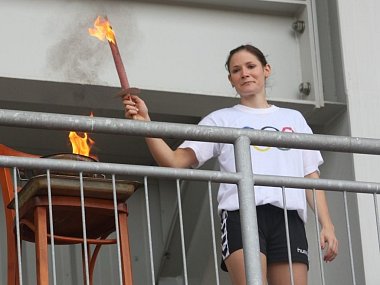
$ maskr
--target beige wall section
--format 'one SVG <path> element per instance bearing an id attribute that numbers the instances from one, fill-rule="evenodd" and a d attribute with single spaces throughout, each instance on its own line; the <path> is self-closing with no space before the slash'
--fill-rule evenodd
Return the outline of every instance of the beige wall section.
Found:
<path id="1" fill-rule="evenodd" d="M 379 29 L 380 21 L 378 14 L 380 7 L 380 2 L 376 0 L 357 1 L 351 0 L 338 0 L 342 37 L 342 44 L 347 94 L 350 117 L 352 136 L 358 136 L 375 138 L 380 139 L 380 122 L 379 118 L 380 94 L 380 72 L 379 68 L 380 62 L 380 33 Z M 358 199 L 359 215 L 363 248 L 363 256 L 366 285 L 374 285 L 379 284 L 379 275 L 380 261 L 379 246 L 377 238 L 373 196 L 359 195 Z M 363 155 L 354 155 L 354 162 L 356 180 L 379 182 L 380 157 L 374 157 Z"/>
<path id="2" fill-rule="evenodd" d="M 297 13 L 306 8 L 306 3 L 288 4 L 294 10 L 286 15 L 254 13 L 180 6 L 119 1 L 98 2 L 94 1 L 3 1 L 1 7 L 2 21 L 9 23 L 10 29 L 3 25 L 0 29 L 3 38 L 0 56 L 0 76 L 8 77 L 111 86 L 119 86 L 118 80 L 108 44 L 101 42 L 87 34 L 87 29 L 91 26 L 97 15 L 108 15 L 116 33 L 119 46 L 131 84 L 145 89 L 171 91 L 198 94 L 229 96 L 236 96 L 226 78 L 227 74 L 224 68 L 224 63 L 229 50 L 243 43 L 253 43 L 264 50 L 271 64 L 275 67 L 270 83 L 269 96 L 287 99 L 298 99 L 298 85 L 302 82 L 300 42 L 291 27 Z M 280 42 L 282 52 L 278 52 Z M 305 62 L 306 67 L 311 65 Z M 281 74 L 287 74 L 286 78 Z"/>

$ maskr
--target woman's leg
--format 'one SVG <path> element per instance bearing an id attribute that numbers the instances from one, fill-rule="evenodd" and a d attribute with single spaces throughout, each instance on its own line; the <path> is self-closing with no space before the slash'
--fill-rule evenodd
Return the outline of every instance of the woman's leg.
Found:
<path id="1" fill-rule="evenodd" d="M 246 285 L 245 273 L 244 260 L 243 250 L 241 249 L 236 251 L 229 255 L 227 259 L 225 261 L 226 266 L 233 285 Z M 266 261 L 266 257 L 264 254 L 260 253 L 261 259 L 261 268 L 262 274 L 263 284 L 267 284 L 266 281 L 267 270 Z"/>
<path id="2" fill-rule="evenodd" d="M 285 262 L 277 263 L 268 264 L 268 285 L 291 285 L 290 275 L 289 268 L 289 264 Z M 294 285 L 307 285 L 307 265 L 303 263 L 293 263 L 292 267 L 293 269 Z"/>
<path id="3" fill-rule="evenodd" d="M 290 274 L 288 259 L 288 249 L 285 223 L 284 210 L 273 206 L 270 206 L 271 210 L 267 214 L 271 216 L 272 222 L 267 250 L 267 259 L 268 261 L 267 270 L 268 285 L 291 285 Z M 304 223 L 295 210 L 287 210 L 288 220 L 288 224 L 291 256 L 293 261 L 292 266 L 294 281 L 294 285 L 307 285 L 308 261 L 308 246 Z"/>

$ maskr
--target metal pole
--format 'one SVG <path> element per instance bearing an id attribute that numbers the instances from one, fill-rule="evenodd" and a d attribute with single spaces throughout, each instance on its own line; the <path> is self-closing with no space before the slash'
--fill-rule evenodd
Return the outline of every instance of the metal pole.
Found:
<path id="1" fill-rule="evenodd" d="M 208 184 L 208 188 L 209 206 L 210 214 L 211 228 L 212 238 L 212 242 L 214 265 L 215 275 L 216 281 L 216 285 L 220 285 L 219 276 L 216 248 L 215 229 L 214 216 L 213 211 L 212 192 L 211 181 L 209 181 Z"/>
<path id="2" fill-rule="evenodd" d="M 179 220 L 181 239 L 182 258 L 183 264 L 183 271 L 184 285 L 188 285 L 187 262 L 186 259 L 185 236 L 184 238 L 184 235 L 183 215 L 182 214 L 182 205 L 181 190 L 180 183 L 179 179 L 176 180 L 177 194 L 178 208 Z"/>
<path id="3" fill-rule="evenodd" d="M 116 179 L 114 173 L 112 176 L 112 190 L 113 194 L 114 212 L 115 223 L 116 239 L 117 251 L 118 263 L 119 283 L 121 285 L 122 285 L 123 279 L 122 275 L 123 273 L 122 269 L 121 252 L 120 232 L 119 227 L 118 208 L 117 204 L 117 200 Z"/>
<path id="4" fill-rule="evenodd" d="M 316 229 L 317 235 L 317 239 L 319 258 L 320 269 L 321 279 L 321 284 L 324 285 L 325 285 L 325 277 L 323 263 L 323 254 L 320 243 L 320 230 L 318 216 L 318 210 L 316 196 L 316 189 L 314 189 L 312 190 L 313 196 L 313 202 L 314 208 Z"/>
<path id="5" fill-rule="evenodd" d="M 14 166 L 13 171 L 14 197 L 15 205 L 15 209 L 16 213 L 15 214 L 16 230 L 17 256 L 18 268 L 19 282 L 21 285 L 23 284 L 22 271 L 22 266 L 21 257 L 22 259 L 21 252 L 21 243 L 20 222 L 20 218 L 18 202 L 19 202 L 18 197 L 17 175 L 17 170 Z"/>
<path id="6" fill-rule="evenodd" d="M 53 220 L 52 199 L 50 170 L 48 168 L 46 172 L 47 177 L 48 191 L 48 202 L 49 216 L 50 234 L 51 238 L 50 238 L 52 253 L 52 261 L 53 273 L 52 271 L 53 279 L 53 284 L 56 285 L 57 283 L 56 271 L 55 252 L 54 230 L 53 221 Z"/>
<path id="7" fill-rule="evenodd" d="M 243 249 L 244 247 L 244 256 L 246 279 L 246 284 L 251 285 L 262 285 L 262 279 L 260 253 L 258 233 L 257 219 L 255 198 L 254 191 L 254 183 L 251 160 L 250 145 L 250 141 L 248 137 L 244 137 L 242 136 L 237 139 L 234 145 L 235 147 L 235 152 L 236 170 L 242 174 L 238 184 L 239 201 L 240 209 Z"/>
<path id="8" fill-rule="evenodd" d="M 150 261 L 151 277 L 152 285 L 156 284 L 155 283 L 155 277 L 154 266 L 153 255 L 152 236 L 151 224 L 150 215 L 149 196 L 148 187 L 148 179 L 146 175 L 144 178 L 144 185 L 145 201 L 147 220 L 148 237 L 149 247 L 149 257 Z"/>
<path id="9" fill-rule="evenodd" d="M 229 143 L 234 143 L 237 137 L 241 136 L 245 136 L 250 139 L 252 144 L 263 146 L 282 147 L 287 147 L 299 149 L 309 149 L 342 152 L 373 154 L 380 154 L 380 139 L 375 139 L 354 137 L 296 133 L 278 132 L 257 130 L 195 125 L 163 122 L 150 122 L 120 119 L 48 113 L 13 110 L 0 109 L 0 125 L 7 126 L 62 130 L 83 131 L 94 133 L 105 133 L 134 135 L 146 137 L 174 138 Z"/>
<path id="10" fill-rule="evenodd" d="M 288 257 L 289 266 L 290 280 L 292 285 L 294 285 L 294 276 L 293 269 L 292 264 L 293 266 L 292 259 L 291 251 L 290 238 L 289 230 L 288 215 L 286 201 L 286 196 L 285 187 L 282 187 L 283 207 L 285 224 L 286 236 L 287 245 Z"/>
<path id="11" fill-rule="evenodd" d="M 84 274 L 85 274 L 86 285 L 90 285 L 88 259 L 89 261 L 88 252 L 87 236 L 86 229 L 86 224 L 85 211 L 84 194 L 83 175 L 82 171 L 81 173 L 80 171 L 80 188 L 81 208 L 82 219 L 83 239 L 84 252 L 85 266 L 85 270 Z"/>
<path id="12" fill-rule="evenodd" d="M 91 162 L 42 158 L 16 157 L 0 155 L 0 166 L 32 169 L 55 170 L 75 172 L 86 172 L 104 174 L 147 176 L 150 177 L 180 179 L 186 180 L 207 181 L 238 184 L 242 176 L 241 172 L 236 173 L 194 169 L 176 169 L 168 167 L 147 166 L 97 162 Z M 358 193 L 372 193 L 380 194 L 380 183 L 329 179 L 313 179 L 297 177 L 266 175 L 260 175 L 257 174 L 253 175 L 255 185 L 277 187 L 295 188 L 301 189 L 315 189 L 339 192 L 344 191 Z"/>
<path id="13" fill-rule="evenodd" d="M 347 193 L 348 192 L 343 191 L 344 205 L 345 210 L 346 224 L 348 237 L 349 249 L 350 261 L 353 285 L 356 285 L 355 269 L 354 265 L 352 245 L 351 232 L 350 225 L 350 221 L 348 212 Z"/>
<path id="14" fill-rule="evenodd" d="M 380 251 L 380 224 L 379 213 L 379 209 L 377 200 L 377 196 L 375 193 L 373 194 L 375 209 L 375 215 L 377 227 L 378 241 L 379 249 Z"/>

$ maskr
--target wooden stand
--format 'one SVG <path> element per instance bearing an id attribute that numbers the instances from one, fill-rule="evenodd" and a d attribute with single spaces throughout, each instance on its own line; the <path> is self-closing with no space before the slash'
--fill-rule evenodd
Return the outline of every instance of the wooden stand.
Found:
<path id="1" fill-rule="evenodd" d="M 39 175 L 31 179 L 18 193 L 20 221 L 20 231 L 21 239 L 26 241 L 35 242 L 36 252 L 37 284 L 48 284 L 48 245 L 51 241 L 49 222 L 48 183 L 46 175 Z M 88 248 L 90 244 L 97 245 L 91 255 L 90 250 L 88 260 L 90 284 L 92 284 L 92 278 L 96 260 L 101 244 L 115 244 L 117 239 L 106 239 L 116 229 L 112 179 L 85 177 L 83 179 L 86 232 Z M 84 245 L 82 223 L 82 212 L 80 194 L 80 181 L 78 176 L 51 175 L 50 179 L 52 200 L 52 214 L 54 234 L 54 244 L 80 244 Z M 119 231 L 123 277 L 123 285 L 132 285 L 132 280 L 127 219 L 128 215 L 126 202 L 141 183 L 121 180 L 116 180 L 117 214 Z M 14 198 L 7 208 L 14 209 L 15 203 Z M 83 257 L 83 271 L 85 268 L 85 261 Z"/>

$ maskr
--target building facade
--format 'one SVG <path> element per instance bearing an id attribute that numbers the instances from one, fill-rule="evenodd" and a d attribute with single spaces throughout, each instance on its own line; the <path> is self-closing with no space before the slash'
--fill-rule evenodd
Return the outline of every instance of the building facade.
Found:
<path id="1" fill-rule="evenodd" d="M 0 26 L 3 37 L 0 53 L 0 108 L 5 109 L 84 115 L 94 114 L 99 117 L 124 118 L 121 102 L 117 96 L 120 84 L 108 44 L 89 36 L 87 31 L 98 15 L 108 16 L 113 27 L 131 86 L 142 89 L 141 97 L 147 102 L 153 120 L 159 121 L 195 124 L 208 113 L 219 108 L 236 104 L 239 100 L 228 82 L 224 64 L 229 50 L 241 44 L 251 43 L 264 51 L 273 71 L 267 87 L 268 98 L 272 104 L 296 109 L 303 113 L 315 133 L 346 136 L 380 138 L 380 131 L 377 108 L 380 102 L 378 74 L 380 35 L 376 28 L 379 21 L 375 14 L 380 7 L 377 0 L 293 0 L 229 1 L 225 0 L 107 1 L 3 1 L 0 4 L 4 24 Z M 158 284 L 182 284 L 176 214 L 175 187 L 172 181 L 150 180 L 156 278 Z M 379 283 L 378 271 L 380 258 L 373 198 L 363 194 L 353 194 L 348 197 L 355 264 L 356 284 L 374 285 Z M 205 202 L 206 192 L 200 190 L 203 186 L 195 182 L 184 184 L 184 208 L 188 211 L 183 221 L 187 226 L 187 252 L 190 284 L 210 284 L 212 261 L 211 256 L 203 254 L 211 244 L 210 237 L 204 234 L 206 207 Z M 0 126 L 1 142 L 21 150 L 45 155 L 68 151 L 67 133 L 62 131 L 25 129 Z M 380 182 L 377 173 L 380 158 L 373 156 L 326 152 L 321 173 L 324 178 Z M 141 138 L 99 134 L 94 134 L 95 152 L 102 161 L 146 165 L 155 165 Z M 341 245 L 339 259 L 325 266 L 326 284 L 352 284 L 343 199 L 341 193 L 328 193 L 330 209 Z M 131 246 L 136 284 L 149 284 L 149 260 L 147 247 L 146 224 L 142 222 L 144 198 L 142 193 L 136 193 L 130 203 Z M 76 284 L 81 272 L 79 251 L 75 248 L 61 251 L 58 271 L 65 284 Z M 311 255 L 317 255 L 316 238 L 310 213 L 308 228 Z M 310 284 L 320 284 L 317 259 L 311 258 Z M 26 273 L 33 276 L 33 251 L 25 245 Z M 100 271 L 95 274 L 98 284 L 109 283 L 113 278 L 113 271 Z M 100 261 L 100 268 L 110 263 L 111 250 L 105 252 Z M 221 284 L 229 284 L 228 276 L 220 271 Z M 3 278 L 7 262 L 3 258 L 0 262 Z M 174 147 L 181 141 L 168 138 L 169 144 Z M 215 165 L 211 162 L 206 167 L 213 169 Z"/>

